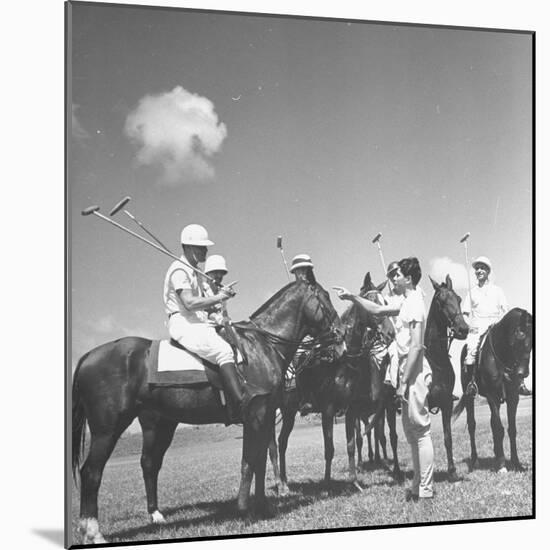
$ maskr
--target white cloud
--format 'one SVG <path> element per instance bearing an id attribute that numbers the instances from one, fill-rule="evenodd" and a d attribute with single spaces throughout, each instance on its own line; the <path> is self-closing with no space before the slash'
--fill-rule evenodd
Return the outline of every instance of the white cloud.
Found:
<path id="1" fill-rule="evenodd" d="M 138 106 L 128 115 L 125 125 L 125 133 L 138 147 L 136 160 L 140 165 L 160 166 L 162 173 L 162 182 L 171 185 L 204 181 L 212 178 L 215 173 L 211 161 L 213 155 L 219 151 L 227 133 L 226 125 L 220 122 L 214 109 L 214 105 L 209 99 L 191 93 L 179 86 L 171 91 L 156 95 L 147 95 L 140 100 Z"/>
<path id="2" fill-rule="evenodd" d="M 84 129 L 77 116 L 76 113 L 80 106 L 76 104 L 72 104 L 72 135 L 79 143 L 86 139 L 90 137 L 89 133 Z"/>
<path id="3" fill-rule="evenodd" d="M 448 274 L 451 278 L 453 283 L 453 288 L 458 291 L 468 289 L 468 272 L 463 264 L 454 262 L 448 257 L 440 257 L 430 260 L 430 275 L 435 281 L 439 283 L 443 282 Z"/>

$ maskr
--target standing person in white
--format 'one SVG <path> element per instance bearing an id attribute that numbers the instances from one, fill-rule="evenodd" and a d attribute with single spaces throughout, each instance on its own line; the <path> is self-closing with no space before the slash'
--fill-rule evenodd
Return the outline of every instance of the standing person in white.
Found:
<path id="1" fill-rule="evenodd" d="M 203 284 L 196 272 L 182 262 L 173 261 L 166 274 L 164 284 L 164 296 L 165 310 L 168 317 L 168 328 L 170 336 L 189 351 L 212 363 L 219 365 L 222 382 L 228 398 L 228 416 L 231 423 L 241 422 L 241 407 L 243 396 L 234 361 L 233 351 L 230 345 L 217 334 L 212 324 L 208 323 L 208 309 L 227 300 L 235 295 L 234 291 L 222 287 L 217 295 L 205 296 Z M 206 259 L 208 247 L 214 244 L 209 238 L 205 228 L 197 223 L 185 226 L 181 233 L 181 241 L 183 252 L 181 259 L 194 268 Z"/>
<path id="2" fill-rule="evenodd" d="M 475 381 L 477 361 L 477 353 L 480 339 L 490 326 L 499 321 L 508 310 L 508 305 L 504 293 L 501 288 L 489 281 L 489 275 L 492 269 L 490 259 L 484 256 L 480 256 L 473 261 L 472 265 L 478 282 L 471 290 L 471 300 L 469 293 L 466 297 L 463 307 L 463 313 L 470 327 L 469 333 L 466 342 L 466 354 L 464 365 L 471 376 L 466 392 L 473 397 L 477 392 L 477 387 Z M 532 395 L 522 380 L 519 389 L 520 395 Z"/>
<path id="3" fill-rule="evenodd" d="M 421 277 L 421 270 L 417 257 L 403 258 L 388 274 L 393 285 L 395 294 L 405 296 L 402 304 L 380 306 L 358 296 L 350 294 L 347 290 L 341 287 L 335 287 L 340 298 L 359 304 L 372 314 L 380 315 L 397 316 L 396 337 L 399 360 L 399 368 L 400 382 L 398 391 L 402 396 L 402 419 L 404 432 L 411 447 L 414 476 L 411 488 L 407 492 L 406 500 L 413 500 L 433 498 L 434 455 L 431 434 L 431 424 L 427 401 L 431 379 L 431 370 L 424 356 L 424 333 L 426 321 L 426 313 L 421 291 L 417 286 Z"/>

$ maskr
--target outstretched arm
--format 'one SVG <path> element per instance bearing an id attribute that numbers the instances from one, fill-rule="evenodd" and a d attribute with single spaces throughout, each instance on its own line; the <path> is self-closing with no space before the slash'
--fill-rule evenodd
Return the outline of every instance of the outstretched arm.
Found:
<path id="1" fill-rule="evenodd" d="M 348 290 L 343 287 L 336 286 L 332 288 L 337 291 L 338 297 L 343 300 L 347 300 L 358 305 L 364 309 L 369 313 L 376 315 L 393 316 L 398 315 L 400 311 L 400 308 L 393 305 L 380 305 L 370 301 L 357 295 L 351 294 Z"/>

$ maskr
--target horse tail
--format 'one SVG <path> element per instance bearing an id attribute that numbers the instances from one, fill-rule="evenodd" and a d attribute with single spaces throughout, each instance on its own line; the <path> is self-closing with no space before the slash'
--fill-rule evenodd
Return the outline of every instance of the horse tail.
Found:
<path id="1" fill-rule="evenodd" d="M 88 355 L 86 353 L 79 361 L 75 370 L 73 378 L 72 395 L 72 466 L 73 478 L 78 485 L 78 479 L 77 475 L 79 471 L 81 457 L 84 450 L 85 444 L 86 427 L 87 421 L 80 391 L 79 392 L 78 376 L 81 365 Z"/>
<path id="2" fill-rule="evenodd" d="M 364 432 L 366 434 L 373 429 L 379 419 L 381 415 L 385 410 L 386 405 L 383 399 L 380 399 L 377 407 L 374 414 L 371 418 L 368 423 L 365 423 L 365 427 Z"/>
<path id="3" fill-rule="evenodd" d="M 452 413 L 452 419 L 453 423 L 455 422 L 464 410 L 469 400 L 474 399 L 470 396 L 469 396 L 465 393 L 464 393 L 459 400 Z"/>

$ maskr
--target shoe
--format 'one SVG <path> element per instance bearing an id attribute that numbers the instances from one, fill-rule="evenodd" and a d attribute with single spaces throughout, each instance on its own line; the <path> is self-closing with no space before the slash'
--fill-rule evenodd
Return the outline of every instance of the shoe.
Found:
<path id="1" fill-rule="evenodd" d="M 521 383 L 518 390 L 519 395 L 526 396 L 530 396 L 532 395 L 532 391 L 531 391 L 526 387 L 524 383 Z"/>
<path id="2" fill-rule="evenodd" d="M 313 406 L 310 402 L 306 402 L 301 405 L 299 410 L 301 416 L 305 416 L 314 410 Z"/>
<path id="3" fill-rule="evenodd" d="M 457 395 L 452 394 L 452 400 L 454 401 L 458 401 L 459 399 L 459 397 L 455 396 Z"/>

